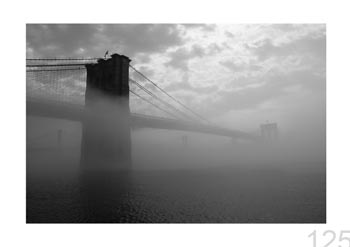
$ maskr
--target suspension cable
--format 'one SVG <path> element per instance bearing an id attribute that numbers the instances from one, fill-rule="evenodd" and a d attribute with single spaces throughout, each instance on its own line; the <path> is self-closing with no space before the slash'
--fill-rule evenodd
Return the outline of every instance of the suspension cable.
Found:
<path id="1" fill-rule="evenodd" d="M 133 90 L 129 89 L 129 91 L 138 97 L 150 104 L 162 111 L 168 114 L 176 119 L 177 119 L 177 115 L 176 117 L 175 115 L 160 107 L 148 100 L 135 92 Z"/>
<path id="2" fill-rule="evenodd" d="M 168 103 L 162 99 L 161 99 L 136 81 L 132 79 L 128 79 L 135 84 L 141 89 L 151 96 L 152 97 L 156 98 L 157 100 L 161 102 L 165 105 L 169 107 L 178 113 L 179 113 L 188 120 L 189 116 L 183 112 L 179 110 L 175 107 Z"/>
<path id="3" fill-rule="evenodd" d="M 147 77 L 131 65 L 129 65 L 131 68 L 145 79 L 152 84 L 169 97 L 174 101 L 190 112 L 198 118 L 207 122 L 210 123 L 209 121 L 194 111 L 172 96 L 154 82 Z M 151 96 L 155 98 L 178 113 L 187 118 L 189 117 L 188 115 L 167 102 L 161 99 L 154 94 L 143 86 L 134 80 L 130 79 L 130 81 L 134 83 L 141 89 Z M 27 61 L 80 61 L 97 60 L 101 58 L 28 58 Z M 27 64 L 26 67 L 29 68 L 52 67 L 80 66 L 84 66 L 89 63 L 66 63 L 64 64 Z M 55 69 L 36 69 L 27 70 L 27 72 L 35 72 L 56 71 L 60 71 L 79 70 L 86 69 L 84 68 L 59 68 Z M 135 92 L 130 91 L 133 93 L 136 95 Z M 156 105 L 153 102 L 152 105 Z M 169 114 L 171 113 L 165 111 Z M 170 115 L 174 116 L 173 114 Z"/>
<path id="4" fill-rule="evenodd" d="M 210 123 L 210 121 L 206 119 L 197 113 L 195 112 L 191 109 L 175 98 L 173 97 L 169 94 L 163 89 L 160 87 L 154 82 L 147 77 L 146 76 L 131 65 L 129 65 L 133 70 L 139 74 L 145 79 L 151 83 L 155 86 L 161 91 L 173 100 L 196 116 L 202 120 L 206 121 L 206 122 Z"/>

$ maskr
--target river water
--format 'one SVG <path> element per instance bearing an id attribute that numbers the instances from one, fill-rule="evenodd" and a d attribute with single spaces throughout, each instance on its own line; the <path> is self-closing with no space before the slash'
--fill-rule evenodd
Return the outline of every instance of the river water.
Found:
<path id="1" fill-rule="evenodd" d="M 80 223 L 88 222 L 95 223 L 109 222 L 114 223 L 124 222 L 135 223 L 243 223 L 326 223 L 326 190 L 325 173 L 296 172 L 275 170 L 248 170 L 223 167 L 219 169 L 186 170 L 170 171 L 166 170 L 142 171 L 137 171 L 125 173 L 120 172 L 96 175 L 91 178 L 78 172 L 74 173 L 65 173 L 27 174 L 27 223 L 34 223 L 45 222 Z"/>
<path id="2" fill-rule="evenodd" d="M 189 137 L 188 145 L 181 145 L 181 138 L 185 133 L 154 131 L 132 131 L 132 168 L 127 172 L 116 172 L 85 174 L 79 167 L 81 134 L 80 127 L 69 123 L 56 123 L 61 128 L 65 127 L 62 136 L 62 147 L 57 148 L 54 124 L 46 123 L 41 125 L 35 121 L 28 130 L 27 149 L 27 223 L 73 223 L 100 222 L 117 223 L 121 222 L 138 223 L 311 223 L 326 223 L 326 183 L 325 148 L 315 155 L 318 159 L 310 158 L 312 145 L 307 147 L 291 146 L 281 149 L 280 145 L 271 150 L 267 147 L 241 143 L 235 144 L 229 139 L 201 135 Z M 54 133 L 37 141 L 30 136 L 40 136 L 42 132 Z"/>

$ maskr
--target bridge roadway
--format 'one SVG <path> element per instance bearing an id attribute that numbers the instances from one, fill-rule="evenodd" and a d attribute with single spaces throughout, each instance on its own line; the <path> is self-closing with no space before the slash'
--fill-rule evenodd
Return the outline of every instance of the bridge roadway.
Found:
<path id="1" fill-rule="evenodd" d="M 131 127 L 146 128 L 163 129 L 187 131 L 203 133 L 229 137 L 238 139 L 259 140 L 258 136 L 244 132 L 235 130 L 231 130 L 211 125 L 204 124 L 187 121 L 164 118 L 140 114 L 131 113 Z M 86 115 L 86 111 L 84 105 L 69 103 L 64 103 L 55 101 L 32 99 L 27 96 L 26 107 L 27 115 L 45 117 L 63 119 L 75 121 L 82 121 Z"/>

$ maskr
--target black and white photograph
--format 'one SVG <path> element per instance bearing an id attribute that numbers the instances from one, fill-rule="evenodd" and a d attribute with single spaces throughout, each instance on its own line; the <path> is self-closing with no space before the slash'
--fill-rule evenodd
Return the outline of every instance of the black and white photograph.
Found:
<path id="1" fill-rule="evenodd" d="M 350 54 L 349 9 L 347 1 L 311 0 L 282 1 L 278 0 L 252 0 L 236 1 L 216 0 L 188 1 L 135 0 L 129 1 L 101 0 L 96 2 L 76 0 L 47 1 L 43 0 L 21 1 L 14 0 L 1 3 L 1 46 L 0 123 L 2 134 L 0 140 L 0 246 L 51 247 L 166 247 L 350 247 L 350 184 L 349 125 L 350 92 L 348 61 Z"/>
<path id="2" fill-rule="evenodd" d="M 26 223 L 326 223 L 326 24 L 219 24 L 212 23 L 192 24 L 163 24 L 159 23 L 121 24 L 26 24 Z"/>

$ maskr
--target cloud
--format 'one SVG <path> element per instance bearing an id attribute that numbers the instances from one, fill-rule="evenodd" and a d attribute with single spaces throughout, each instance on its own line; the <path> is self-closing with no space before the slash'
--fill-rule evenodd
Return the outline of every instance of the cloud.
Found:
<path id="1" fill-rule="evenodd" d="M 133 24 L 120 24 L 116 25 L 106 24 L 67 24 L 69 25 L 53 24 L 42 25 L 36 24 L 27 24 L 27 50 L 30 49 L 32 54 L 42 57 L 57 57 L 74 56 L 78 55 L 85 56 L 101 57 L 107 49 L 113 52 L 122 53 L 132 58 L 139 54 L 146 54 L 163 52 L 170 47 L 181 45 L 184 41 L 176 25 Z"/>
<path id="2" fill-rule="evenodd" d="M 315 74 L 310 71 L 297 71 L 286 74 L 274 73 L 273 71 L 263 77 L 264 78 L 259 77 L 251 78 L 241 78 L 231 82 L 232 87 L 218 92 L 217 100 L 213 103 L 213 107 L 220 110 L 221 113 L 232 110 L 253 109 L 262 105 L 262 104 L 271 100 L 278 101 L 278 99 L 285 97 L 292 94 L 297 95 L 302 92 L 312 97 L 315 95 L 319 95 L 319 92 L 325 92 L 325 88 L 326 82 L 325 77 Z M 295 104 L 300 104 L 303 102 L 295 102 Z M 304 103 L 307 104 L 307 98 L 306 98 Z M 287 90 L 292 88 L 295 90 Z M 283 105 L 278 106 L 283 108 Z"/>
<path id="3" fill-rule="evenodd" d="M 106 39 L 111 39 L 117 42 L 121 47 L 124 53 L 131 56 L 137 53 L 157 53 L 162 52 L 173 46 L 177 46 L 183 44 L 184 40 L 181 34 L 176 25 L 166 24 L 159 25 L 153 24 L 126 24 L 124 25 L 106 25 L 104 33 Z"/>
<path id="4" fill-rule="evenodd" d="M 286 102 L 296 108 L 303 108 L 316 98 L 325 98 L 326 70 L 326 34 L 324 25 L 217 25 L 195 24 L 121 24 L 111 25 L 107 24 L 41 25 L 27 24 L 27 57 L 102 57 L 106 50 L 127 55 L 133 60 L 133 65 L 176 98 L 183 101 L 190 107 L 215 118 L 219 115 L 229 117 L 230 112 L 251 111 L 258 112 L 263 107 L 287 109 Z M 131 71 L 130 76 L 144 85 L 151 91 L 158 91 Z M 280 115 L 285 115 L 287 111 L 281 110 Z"/>
<path id="5" fill-rule="evenodd" d="M 205 51 L 201 46 L 197 45 L 193 45 L 190 49 L 183 47 L 179 48 L 173 52 L 169 53 L 170 59 L 165 65 L 170 66 L 177 69 L 181 69 L 185 71 L 188 70 L 188 61 L 197 57 L 202 57 L 205 55 Z"/>
<path id="6" fill-rule="evenodd" d="M 206 49 L 206 54 L 209 55 L 215 55 L 221 52 L 225 49 L 226 44 L 225 43 L 221 45 L 219 45 L 215 43 L 212 43 L 208 45 Z"/>
<path id="7" fill-rule="evenodd" d="M 207 32 L 211 32 L 215 30 L 216 29 L 216 25 L 214 24 L 180 24 L 184 27 L 189 30 L 194 29 L 200 29 L 202 31 Z"/>
<path id="8" fill-rule="evenodd" d="M 35 54 L 38 56 L 45 56 L 49 57 L 56 56 L 71 56 L 75 54 L 80 48 L 89 47 L 93 46 L 93 34 L 99 31 L 98 30 L 97 25 L 80 25 L 74 24 L 70 25 L 40 24 L 27 24 L 27 48 L 31 49 L 33 54 Z"/>
<path id="9" fill-rule="evenodd" d="M 225 31 L 225 35 L 229 38 L 234 38 L 235 37 L 231 32 L 227 31 Z"/>
<path id="10" fill-rule="evenodd" d="M 197 94 L 203 95 L 204 94 L 210 94 L 217 91 L 218 90 L 218 86 L 217 85 L 205 86 L 194 86 L 189 82 L 186 80 L 182 80 L 184 81 L 176 82 L 175 82 L 165 88 L 165 90 L 170 92 L 183 91 L 191 91 Z"/>
<path id="11" fill-rule="evenodd" d="M 262 69 L 262 66 L 255 64 L 246 63 L 241 61 L 239 61 L 232 59 L 229 59 L 219 62 L 221 65 L 234 72 L 251 71 L 258 71 Z"/>
<path id="12" fill-rule="evenodd" d="M 252 54 L 257 56 L 259 60 L 264 60 L 275 57 L 279 58 L 294 55 L 304 56 L 309 55 L 314 57 L 314 59 L 324 60 L 325 62 L 326 56 L 326 36 L 318 36 L 316 37 L 308 36 L 293 41 L 288 43 L 276 45 L 271 39 L 267 39 L 260 41 L 252 46 L 246 46 L 252 53 Z"/>

